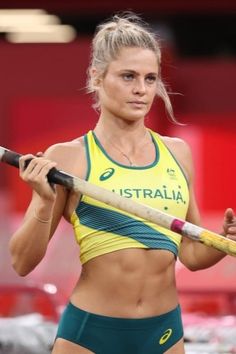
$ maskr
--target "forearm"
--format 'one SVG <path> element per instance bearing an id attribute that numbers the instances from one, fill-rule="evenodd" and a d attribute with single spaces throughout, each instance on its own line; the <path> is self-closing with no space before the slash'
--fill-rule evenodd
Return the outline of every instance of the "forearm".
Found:
<path id="1" fill-rule="evenodd" d="M 208 268 L 212 266 L 217 263 L 226 256 L 226 254 L 212 247 L 209 247 L 197 241 L 185 239 L 181 247 L 179 255 L 180 261 L 189 269 L 193 271 Z"/>
<path id="2" fill-rule="evenodd" d="M 194 247 L 195 257 L 198 259 L 199 265 L 198 269 L 207 268 L 215 264 L 220 261 L 220 260 L 226 256 L 226 253 L 222 252 L 219 251 L 213 248 L 204 246 L 204 245 L 195 242 Z M 222 236 L 226 238 L 233 240 L 231 241 L 236 241 L 236 221 L 234 213 L 232 209 L 231 208 L 227 208 L 225 212 L 223 226 L 223 230 L 221 233 Z"/>
<path id="3" fill-rule="evenodd" d="M 46 252 L 48 243 L 50 238 L 51 230 L 51 223 L 52 217 L 53 205 L 50 204 L 46 205 L 38 206 L 36 210 L 33 206 L 27 215 L 23 223 L 19 229 L 14 233 L 10 241 L 9 246 L 11 256 L 12 260 L 12 264 L 14 268 L 18 274 L 23 276 L 29 273 L 37 266 L 44 256 Z"/>
<path id="4" fill-rule="evenodd" d="M 200 243 L 196 242 L 194 242 L 194 247 L 193 252 L 195 260 L 195 270 L 208 268 L 216 264 L 217 263 L 227 255 L 223 252 L 216 249 L 212 247 L 209 247 Z"/>

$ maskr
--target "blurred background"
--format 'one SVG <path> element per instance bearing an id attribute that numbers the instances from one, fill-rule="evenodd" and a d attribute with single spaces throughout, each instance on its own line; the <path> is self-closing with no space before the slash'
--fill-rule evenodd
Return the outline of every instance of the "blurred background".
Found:
<path id="1" fill-rule="evenodd" d="M 35 1 L 25 0 L 0 0 L 0 145 L 22 153 L 42 151 L 53 143 L 72 139 L 83 134 L 94 126 L 98 114 L 91 108 L 92 98 L 85 93 L 86 73 L 89 62 L 91 39 L 97 24 L 118 11 L 131 10 L 141 15 L 161 37 L 163 54 L 162 72 L 163 78 L 170 92 L 176 118 L 187 125 L 179 126 L 169 122 L 162 103 L 157 101 L 147 119 L 147 125 L 163 134 L 184 138 L 191 145 L 195 166 L 195 188 L 204 226 L 214 231 L 220 232 L 224 210 L 228 207 L 236 208 L 236 146 L 235 142 L 236 120 L 236 2 L 228 0 L 192 0 L 187 2 L 183 0 L 108 1 L 48 0 Z M 40 289 L 53 296 L 56 306 L 64 306 L 80 272 L 79 254 L 70 225 L 62 221 L 49 247 L 47 255 L 38 268 L 25 278 L 17 277 L 10 264 L 8 249 L 9 238 L 19 223 L 30 199 L 30 190 L 19 179 L 17 169 L 1 164 L 0 169 L 0 283 L 3 289 L 13 286 Z M 191 313 L 199 311 L 211 314 L 236 314 L 236 260 L 227 256 L 221 263 L 209 270 L 192 273 L 177 265 L 177 280 L 184 312 Z"/>

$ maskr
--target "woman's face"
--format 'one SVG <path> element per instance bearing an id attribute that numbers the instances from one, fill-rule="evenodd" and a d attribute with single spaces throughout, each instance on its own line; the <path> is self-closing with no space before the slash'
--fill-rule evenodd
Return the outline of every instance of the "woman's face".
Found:
<path id="1" fill-rule="evenodd" d="M 112 116 L 126 120 L 133 121 L 142 119 L 146 116 L 150 109 L 157 91 L 158 79 L 158 67 L 157 58 L 152 50 L 140 48 L 133 47 L 129 48 L 122 48 L 116 60 L 111 61 L 103 78 L 102 78 L 98 87 L 98 92 L 101 110 L 101 114 L 104 116 Z"/>

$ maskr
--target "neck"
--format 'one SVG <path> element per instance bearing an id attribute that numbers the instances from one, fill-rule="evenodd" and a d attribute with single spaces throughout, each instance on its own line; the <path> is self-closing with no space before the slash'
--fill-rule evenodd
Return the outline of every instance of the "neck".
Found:
<path id="1" fill-rule="evenodd" d="M 108 138 L 114 143 L 118 144 L 120 148 L 125 148 L 123 149 L 131 150 L 136 147 L 136 145 L 140 143 L 143 138 L 148 135 L 147 133 L 147 129 L 142 122 L 128 122 L 120 119 L 112 120 L 107 120 L 103 118 L 100 118 L 94 130 L 94 131 L 99 138 L 103 140 Z"/>
<path id="2" fill-rule="evenodd" d="M 95 133 L 101 143 L 106 150 L 115 155 L 118 159 L 122 158 L 122 160 L 130 166 L 138 165 L 136 163 L 137 156 L 143 149 L 145 147 L 152 142 L 151 136 L 147 129 L 144 125 L 136 127 L 132 129 L 129 126 L 129 129 L 120 126 L 112 127 L 108 125 L 105 125 L 100 122 L 99 121 L 94 130 Z"/>

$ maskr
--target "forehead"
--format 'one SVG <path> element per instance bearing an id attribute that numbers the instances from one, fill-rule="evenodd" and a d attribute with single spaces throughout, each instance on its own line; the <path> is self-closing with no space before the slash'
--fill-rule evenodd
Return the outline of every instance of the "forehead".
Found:
<path id="1" fill-rule="evenodd" d="M 111 61 L 108 68 L 109 71 L 127 70 L 141 71 L 152 72 L 158 72 L 158 65 L 157 58 L 155 54 L 152 50 L 141 48 L 132 47 L 130 48 L 122 48 L 119 53 L 116 59 Z"/>

